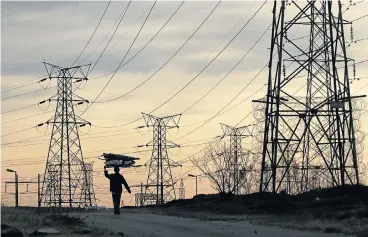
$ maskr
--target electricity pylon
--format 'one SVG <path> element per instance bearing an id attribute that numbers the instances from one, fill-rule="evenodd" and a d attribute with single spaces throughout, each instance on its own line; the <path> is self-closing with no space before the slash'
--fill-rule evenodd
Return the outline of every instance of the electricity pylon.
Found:
<path id="1" fill-rule="evenodd" d="M 85 189 L 85 199 L 87 203 L 88 201 L 89 206 L 97 206 L 97 203 L 94 190 L 93 175 L 93 162 L 89 162 L 91 163 L 84 163 L 84 167 L 86 176 Z"/>
<path id="2" fill-rule="evenodd" d="M 352 60 L 347 57 L 344 26 L 352 24 L 342 18 L 342 8 L 341 1 L 282 1 L 274 0 L 273 17 L 268 78 L 268 86 L 266 98 L 258 102 L 265 103 L 265 119 L 260 187 L 260 191 L 266 191 L 279 192 L 283 188 L 284 180 L 292 163 L 300 166 L 301 176 L 300 184 L 302 192 L 310 190 L 311 182 L 309 175 L 311 167 L 322 166 L 329 186 L 334 186 L 359 183 L 357 159 L 352 111 L 352 98 L 350 94 L 349 67 L 348 63 Z"/>
<path id="3" fill-rule="evenodd" d="M 41 193 L 41 205 L 48 207 L 84 207 L 90 205 L 91 202 L 86 197 L 90 191 L 86 189 L 86 183 L 87 179 L 79 135 L 79 127 L 84 126 L 90 123 L 76 116 L 74 109 L 75 105 L 84 103 L 88 103 L 88 101 L 79 96 L 74 94 L 73 84 L 87 79 L 87 75 L 90 65 L 80 66 L 65 68 L 44 62 L 48 75 L 48 79 L 57 79 L 57 93 L 48 100 L 57 102 L 54 116 L 45 123 L 48 124 L 53 124 L 44 178 Z"/>
<path id="4" fill-rule="evenodd" d="M 181 114 L 159 118 L 148 114 L 142 113 L 147 127 L 153 126 L 153 140 L 145 146 L 152 146 L 152 155 L 149 164 L 149 169 L 146 188 L 145 191 L 145 203 L 149 204 L 155 201 L 157 205 L 165 202 L 176 199 L 175 191 L 171 169 L 172 164 L 170 162 L 174 163 L 169 158 L 168 153 L 168 149 L 178 147 L 178 145 L 166 139 L 166 135 L 167 129 L 173 128 L 177 128 L 181 117 Z M 154 201 L 152 197 L 156 197 Z"/>
<path id="5" fill-rule="evenodd" d="M 182 178 L 180 183 L 179 190 L 179 199 L 185 199 L 185 187 L 183 181 L 183 180 Z"/>
<path id="6" fill-rule="evenodd" d="M 239 167 L 239 162 L 245 162 L 243 159 L 245 158 L 243 152 L 242 142 L 243 138 L 247 137 L 252 136 L 254 125 L 251 125 L 239 127 L 235 127 L 220 123 L 222 128 L 224 136 L 230 137 L 230 151 L 231 158 L 229 170 L 228 172 L 231 172 L 232 176 L 231 180 L 234 185 L 230 185 L 235 188 L 234 190 L 234 194 L 239 194 L 239 187 L 242 183 L 242 178 L 239 174 L 241 173 L 240 167 L 244 168 L 242 163 Z"/>

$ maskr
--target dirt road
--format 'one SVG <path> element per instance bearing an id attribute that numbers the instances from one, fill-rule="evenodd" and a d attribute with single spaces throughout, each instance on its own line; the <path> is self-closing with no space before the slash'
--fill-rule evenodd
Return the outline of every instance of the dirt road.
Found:
<path id="1" fill-rule="evenodd" d="M 97 227 L 103 227 L 115 232 L 123 232 L 125 236 L 136 237 L 189 237 L 187 236 L 196 237 L 250 237 L 254 236 L 261 237 L 307 237 L 311 236 L 316 237 L 326 237 L 339 236 L 335 234 L 326 234 L 322 233 L 283 229 L 275 227 L 259 226 L 254 225 L 244 222 L 216 221 L 201 221 L 197 219 L 184 218 L 143 213 L 123 213 L 119 216 L 116 216 L 110 213 L 89 213 L 86 222 Z"/>

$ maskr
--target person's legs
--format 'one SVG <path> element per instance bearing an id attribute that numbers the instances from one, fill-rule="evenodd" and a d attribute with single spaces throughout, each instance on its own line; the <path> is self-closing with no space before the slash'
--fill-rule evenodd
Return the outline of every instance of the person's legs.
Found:
<path id="1" fill-rule="evenodd" d="M 117 205 L 117 213 L 119 216 L 120 212 L 120 207 L 121 193 L 120 194 L 116 194 L 117 198 L 116 196 L 117 201 L 116 199 Z"/>
<path id="2" fill-rule="evenodd" d="M 118 214 L 119 209 L 120 195 L 118 194 L 112 194 L 113 202 L 114 210 L 114 214 Z"/>

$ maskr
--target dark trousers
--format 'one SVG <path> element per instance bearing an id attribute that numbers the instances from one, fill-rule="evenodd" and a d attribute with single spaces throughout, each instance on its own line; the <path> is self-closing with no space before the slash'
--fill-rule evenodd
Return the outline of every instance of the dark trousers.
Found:
<path id="1" fill-rule="evenodd" d="M 120 207 L 121 193 L 113 193 L 112 195 L 114 210 L 114 214 L 120 214 Z"/>

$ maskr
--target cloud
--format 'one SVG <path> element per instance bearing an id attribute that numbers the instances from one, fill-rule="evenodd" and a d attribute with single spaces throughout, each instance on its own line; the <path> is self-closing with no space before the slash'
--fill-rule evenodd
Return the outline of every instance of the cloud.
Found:
<path id="1" fill-rule="evenodd" d="M 192 38 L 168 64 L 151 79 L 144 83 L 157 70 L 177 51 L 214 8 L 217 2 L 186 1 L 168 24 L 142 52 L 128 64 L 118 71 L 97 101 L 102 102 L 119 97 L 139 86 L 140 87 L 122 98 L 106 103 L 95 103 L 82 117 L 95 125 L 112 126 L 131 122 L 141 117 L 141 112 L 148 113 L 170 99 L 168 103 L 156 110 L 153 115 L 164 116 L 184 111 L 212 89 L 234 66 L 252 46 L 272 21 L 272 2 L 267 3 L 264 7 L 227 48 L 199 77 L 190 82 L 230 40 L 257 10 L 263 2 L 237 1 L 223 1 L 209 18 Z M 1 62 L 2 72 L 2 91 L 21 82 L 29 82 L 46 75 L 46 71 L 41 62 L 45 61 L 67 67 L 72 64 L 88 41 L 106 7 L 108 2 L 53 2 L 12 2 L 2 2 L 1 16 L 2 38 Z M 206 120 L 217 114 L 226 104 L 231 103 L 224 110 L 237 106 L 220 116 L 214 118 L 204 126 L 179 142 L 188 142 L 221 134 L 220 122 L 234 125 L 250 112 L 252 107 L 251 100 L 265 96 L 266 89 L 259 90 L 268 79 L 267 67 L 251 84 L 250 82 L 259 71 L 269 61 L 270 29 L 249 54 L 236 68 L 233 72 L 202 100 L 183 115 L 179 134 L 169 139 L 174 140 L 200 126 L 191 124 Z M 85 88 L 74 92 L 92 102 L 104 87 L 110 78 L 94 79 L 117 68 L 151 8 L 153 1 L 133 1 L 109 46 L 93 72 L 89 75 L 90 79 Z M 93 38 L 77 64 L 94 63 L 100 55 L 106 45 L 127 3 L 113 0 Z M 126 61 L 143 47 L 168 19 L 181 2 L 175 1 L 158 1 L 140 34 L 127 57 Z M 38 83 L 16 90 L 2 93 L 1 112 L 36 103 L 56 93 L 56 88 L 34 92 L 40 89 Z M 84 153 L 92 155 L 91 151 L 112 149 L 118 147 L 132 147 L 149 141 L 153 135 L 149 133 L 146 137 L 132 136 L 111 139 L 90 140 L 82 141 Z M 3 157 L 42 157 L 42 161 L 46 160 L 48 142 L 40 146 L 11 148 L 2 150 Z M 35 125 L 50 118 L 51 114 L 47 114 L 2 125 L 3 133 L 8 133 Z M 367 52 L 366 41 L 351 44 L 347 54 L 358 61 L 366 59 Z M 2 115 L 3 122 L 37 114 L 43 112 L 35 105 L 34 107 Z M 354 39 L 360 39 L 366 37 L 368 17 L 353 23 Z M 344 14 L 347 19 L 354 19 L 364 14 L 368 8 L 368 3 L 362 3 L 357 7 L 353 7 Z M 31 130 L 23 134 L 6 137 L 6 142 L 37 136 L 37 132 Z M 181 159 L 198 151 L 201 147 L 185 149 L 172 159 Z M 357 71 L 358 78 L 368 76 L 367 64 L 358 64 Z M 363 79 L 352 84 L 352 91 L 356 91 L 363 87 L 368 81 Z M 116 129 L 133 128 L 143 124 L 142 120 Z M 92 127 L 92 132 L 102 132 L 114 130 Z M 44 172 L 44 162 L 33 171 Z M 287 7 L 286 21 L 290 19 L 292 9 Z M 250 116 L 242 123 L 253 122 L 253 118 Z M 141 160 L 147 160 L 151 156 L 148 152 Z M 368 86 L 359 93 L 367 94 Z M 51 103 L 49 110 L 55 109 L 55 103 Z M 20 172 L 31 172 L 25 167 Z M 295 36 L 306 33 L 296 31 Z M 139 176 L 137 182 L 142 180 L 144 176 Z M 363 122 L 362 129 L 368 130 Z M 368 112 L 361 119 L 367 119 Z M 350 34 L 348 26 L 345 34 Z M 11 99 L 4 99 L 13 96 L 17 96 Z M 55 86 L 55 80 L 50 86 Z M 256 92 L 255 96 L 247 98 Z M 102 169 L 98 164 L 96 169 Z"/>

